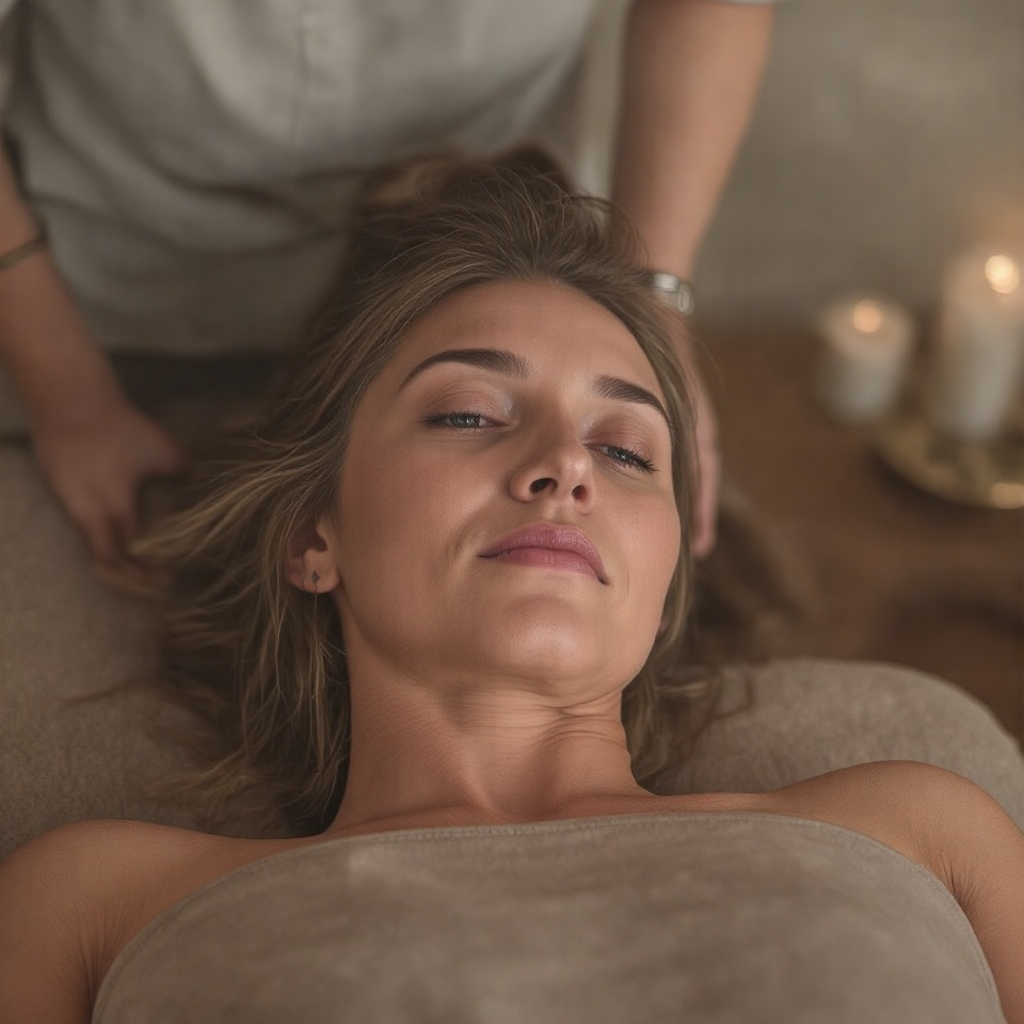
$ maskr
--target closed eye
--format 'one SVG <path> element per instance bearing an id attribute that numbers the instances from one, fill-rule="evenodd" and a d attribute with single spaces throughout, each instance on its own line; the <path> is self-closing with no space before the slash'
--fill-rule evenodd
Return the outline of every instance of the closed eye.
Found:
<path id="1" fill-rule="evenodd" d="M 597 450 L 602 452 L 612 460 L 623 465 L 639 469 L 647 473 L 656 472 L 654 463 L 637 452 L 625 447 L 613 445 L 597 445 Z"/>
<path id="2" fill-rule="evenodd" d="M 425 418 L 424 422 L 426 426 L 446 427 L 459 430 L 479 429 L 492 421 L 482 413 L 467 411 L 452 411 L 443 413 L 433 414 Z"/>
<path id="3" fill-rule="evenodd" d="M 467 410 L 454 410 L 429 415 L 423 421 L 426 426 L 445 428 L 461 431 L 469 431 L 481 429 L 495 422 L 484 414 Z M 615 463 L 627 468 L 633 468 L 646 473 L 656 472 L 654 463 L 635 450 L 619 445 L 595 445 L 591 446 Z"/>

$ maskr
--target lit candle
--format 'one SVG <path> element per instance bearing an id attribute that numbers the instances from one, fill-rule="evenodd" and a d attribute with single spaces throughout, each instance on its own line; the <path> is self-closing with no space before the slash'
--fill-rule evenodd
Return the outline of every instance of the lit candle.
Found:
<path id="1" fill-rule="evenodd" d="M 862 297 L 835 302 L 825 309 L 818 324 L 823 343 L 818 362 L 816 387 L 819 400 L 837 418 L 848 421 L 869 420 L 887 412 L 899 393 L 914 340 L 914 324 L 908 313 L 896 304 L 878 298 Z"/>
<path id="2" fill-rule="evenodd" d="M 999 433 L 1018 391 L 1024 359 L 1024 290 L 1021 279 L 1021 262 L 1007 254 L 976 251 L 964 255 L 952 265 L 946 277 L 936 335 L 929 365 L 927 408 L 930 422 L 941 434 L 966 440 L 985 440 Z"/>

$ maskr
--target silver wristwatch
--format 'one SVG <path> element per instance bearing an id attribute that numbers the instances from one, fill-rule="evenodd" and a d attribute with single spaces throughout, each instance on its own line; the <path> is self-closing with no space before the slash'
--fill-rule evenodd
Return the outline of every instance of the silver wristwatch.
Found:
<path id="1" fill-rule="evenodd" d="M 665 301 L 676 309 L 684 316 L 691 316 L 695 309 L 695 298 L 693 288 L 690 282 L 666 271 L 651 271 L 647 276 L 646 282 L 648 286 L 655 290 L 663 297 Z"/>

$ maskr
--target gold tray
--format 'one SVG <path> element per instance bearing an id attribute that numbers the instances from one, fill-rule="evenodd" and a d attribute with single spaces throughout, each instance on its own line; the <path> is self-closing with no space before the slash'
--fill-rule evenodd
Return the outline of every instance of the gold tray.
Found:
<path id="1" fill-rule="evenodd" d="M 1024 509 L 1024 443 L 1006 437 L 985 442 L 958 441 L 936 434 L 918 410 L 905 410 L 879 425 L 875 439 L 876 449 L 886 463 L 903 477 L 926 491 L 949 500 L 973 506 L 997 509 Z"/>

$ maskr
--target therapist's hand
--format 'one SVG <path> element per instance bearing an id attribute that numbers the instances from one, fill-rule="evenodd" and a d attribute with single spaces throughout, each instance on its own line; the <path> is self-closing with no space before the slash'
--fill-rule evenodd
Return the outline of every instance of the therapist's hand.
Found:
<path id="1" fill-rule="evenodd" d="M 177 446 L 161 427 L 141 413 L 115 387 L 102 394 L 78 394 L 74 401 L 34 422 L 33 439 L 36 457 L 50 486 L 87 542 L 97 576 L 122 589 L 135 589 L 146 586 L 145 574 L 129 558 L 128 548 L 139 532 L 139 487 L 149 479 L 180 474 L 185 469 L 185 458 Z"/>
<path id="2" fill-rule="evenodd" d="M 716 416 L 709 395 L 699 372 L 691 365 L 690 370 L 691 393 L 695 404 L 696 426 L 696 447 L 698 466 L 698 491 L 694 505 L 694 515 L 691 544 L 694 556 L 699 559 L 708 555 L 714 547 L 717 537 L 717 518 L 721 472 Z"/>
<path id="3" fill-rule="evenodd" d="M 111 584 L 134 589 L 144 584 L 142 570 L 129 559 L 127 550 L 139 531 L 138 496 L 139 486 L 151 478 L 178 474 L 186 461 L 168 434 L 127 400 L 105 353 L 98 345 L 45 249 L 0 272 L 0 359 L 18 389 L 28 417 L 36 458 L 50 487 L 84 537 L 98 575 Z M 23 218 L 22 234 L 31 234 L 31 216 L 21 207 L 5 164 L 0 158 L 0 220 Z"/>
<path id="4" fill-rule="evenodd" d="M 718 442 L 717 418 L 699 366 L 694 340 L 689 332 L 685 318 L 669 307 L 664 309 L 667 327 L 676 353 L 683 368 L 694 413 L 694 450 L 696 458 L 696 493 L 691 504 L 692 516 L 690 536 L 691 552 L 695 558 L 700 559 L 710 554 L 717 541 L 717 521 L 721 475 L 721 463 Z"/>

